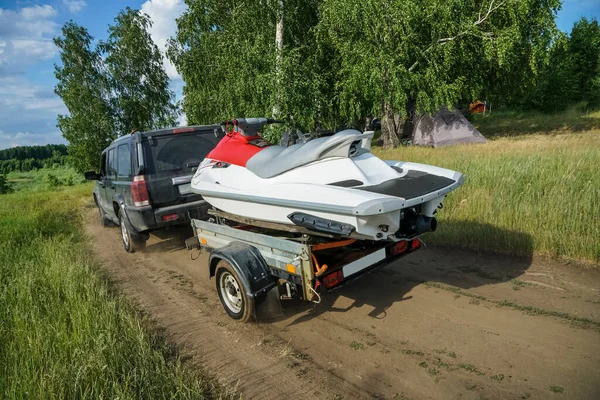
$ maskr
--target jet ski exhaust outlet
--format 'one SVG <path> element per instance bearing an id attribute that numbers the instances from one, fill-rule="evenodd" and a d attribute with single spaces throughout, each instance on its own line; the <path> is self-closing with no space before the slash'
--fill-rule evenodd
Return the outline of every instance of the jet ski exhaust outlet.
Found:
<path id="1" fill-rule="evenodd" d="M 422 234 L 428 232 L 434 232 L 437 228 L 437 219 L 434 217 L 429 217 L 422 214 L 410 213 L 405 215 L 401 222 L 401 227 L 400 232 L 407 234 L 412 233 Z"/>

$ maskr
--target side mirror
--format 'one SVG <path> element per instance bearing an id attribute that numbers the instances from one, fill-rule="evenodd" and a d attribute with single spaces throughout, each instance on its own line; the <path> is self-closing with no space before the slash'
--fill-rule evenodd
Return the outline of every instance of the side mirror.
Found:
<path id="1" fill-rule="evenodd" d="M 87 171 L 89 172 L 85 172 L 84 175 L 85 179 L 91 181 L 97 181 L 101 179 L 101 178 L 100 174 L 99 174 L 94 171 Z"/>

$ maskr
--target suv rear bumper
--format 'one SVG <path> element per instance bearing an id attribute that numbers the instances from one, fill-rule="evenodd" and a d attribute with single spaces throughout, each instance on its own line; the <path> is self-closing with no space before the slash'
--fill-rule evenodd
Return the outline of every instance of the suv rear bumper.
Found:
<path id="1" fill-rule="evenodd" d="M 211 205 L 202 199 L 197 201 L 154 209 L 150 206 L 146 207 L 140 207 L 126 206 L 127 215 L 132 225 L 138 232 L 142 232 L 169 226 L 189 224 L 191 219 L 204 219 L 208 218 L 208 211 Z M 165 221 L 163 218 L 167 216 L 170 217 Z"/>

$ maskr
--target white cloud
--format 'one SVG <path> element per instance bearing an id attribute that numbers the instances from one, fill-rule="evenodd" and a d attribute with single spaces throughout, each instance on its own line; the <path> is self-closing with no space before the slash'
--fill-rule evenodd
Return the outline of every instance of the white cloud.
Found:
<path id="1" fill-rule="evenodd" d="M 54 94 L 53 88 L 35 85 L 23 76 L 0 77 L 0 129 L 2 133 L 0 137 L 0 147 L 10 147 L 14 145 L 25 145 L 55 143 L 59 140 L 64 143 L 59 134 L 48 134 L 48 132 L 56 132 L 57 114 L 67 114 L 68 111 L 59 97 Z"/>
<path id="2" fill-rule="evenodd" d="M 82 0 L 63 0 L 63 5 L 72 13 L 77 13 L 87 6 L 87 5 L 86 1 Z"/>
<path id="3" fill-rule="evenodd" d="M 188 125 L 187 116 L 185 112 L 182 112 L 179 116 L 177 120 L 178 125 L 181 126 L 186 126 Z"/>
<path id="4" fill-rule="evenodd" d="M 15 11 L 0 8 L 0 76 L 23 73 L 27 67 L 38 62 L 48 60 L 55 56 L 58 51 L 51 40 L 58 30 L 58 24 L 53 20 L 58 13 L 51 5 L 37 6 L 27 7 Z"/>
<path id="5" fill-rule="evenodd" d="M 0 149 L 21 146 L 44 145 L 49 143 L 54 144 L 65 144 L 66 140 L 61 135 L 60 131 L 52 131 L 48 133 L 35 134 L 28 132 L 18 132 L 14 134 L 5 133 L 0 129 Z"/>
<path id="6" fill-rule="evenodd" d="M 23 118 L 22 113 L 30 110 L 56 114 L 60 113 L 64 114 L 68 111 L 59 97 L 55 95 L 52 88 L 31 85 L 29 81 L 22 77 L 4 77 L 0 79 L 0 122 L 7 123 L 17 115 Z"/>
<path id="7" fill-rule="evenodd" d="M 181 79 L 175 67 L 165 56 L 166 46 L 169 38 L 175 35 L 177 27 L 176 22 L 176 18 L 182 15 L 187 8 L 182 0 L 149 0 L 142 4 L 141 11 L 149 15 L 153 22 L 153 26 L 149 29 L 153 40 L 163 53 L 163 58 L 166 72 L 171 79 Z"/>
<path id="8" fill-rule="evenodd" d="M 36 4 L 35 6 L 31 7 L 22 8 L 19 12 L 22 17 L 26 20 L 33 21 L 41 19 L 45 19 L 53 17 L 57 15 L 56 11 L 53 7 L 49 5 L 45 5 L 41 6 Z"/>

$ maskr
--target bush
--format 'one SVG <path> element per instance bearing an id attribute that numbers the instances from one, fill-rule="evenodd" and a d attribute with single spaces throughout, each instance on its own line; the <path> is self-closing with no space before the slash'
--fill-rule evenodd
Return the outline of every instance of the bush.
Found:
<path id="1" fill-rule="evenodd" d="M 8 182 L 5 175 L 1 174 L 0 175 L 0 194 L 5 194 L 13 192 L 13 190 L 11 186 Z"/>
<path id="2" fill-rule="evenodd" d="M 47 183 L 51 186 L 49 187 L 57 187 L 62 185 L 62 183 L 57 177 L 57 176 L 51 173 L 49 173 L 46 178 Z"/>

